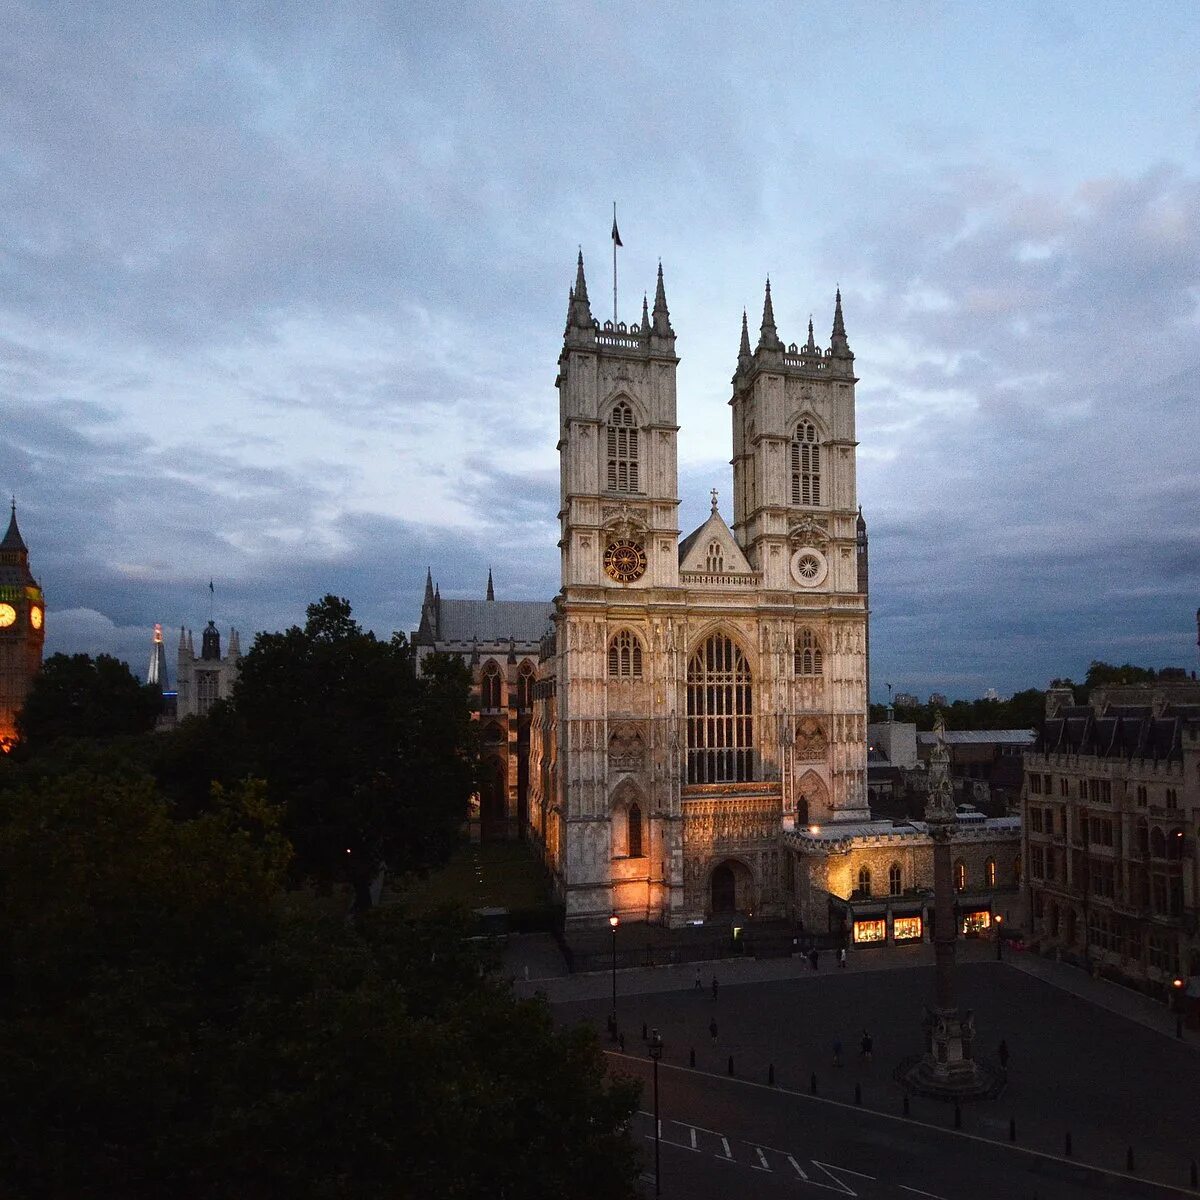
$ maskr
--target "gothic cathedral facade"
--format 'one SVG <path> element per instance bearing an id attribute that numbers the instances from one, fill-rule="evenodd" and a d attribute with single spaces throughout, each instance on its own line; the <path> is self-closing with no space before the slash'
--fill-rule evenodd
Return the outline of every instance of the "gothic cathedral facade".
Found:
<path id="1" fill-rule="evenodd" d="M 530 746 L 529 832 L 543 847 L 571 928 L 606 924 L 611 915 L 675 927 L 723 914 L 794 918 L 797 881 L 783 835 L 799 826 L 868 821 L 866 773 L 867 661 L 866 535 L 856 499 L 854 358 L 846 338 L 839 292 L 829 348 L 816 347 L 810 321 L 807 343 L 785 345 L 778 335 L 768 282 L 758 346 L 751 348 L 745 317 L 732 387 L 733 521 L 726 523 L 714 492 L 711 513 L 698 529 L 680 538 L 677 457 L 676 343 L 659 268 L 654 306 L 630 327 L 592 318 L 581 254 L 559 361 L 561 588 L 539 665 Z"/>

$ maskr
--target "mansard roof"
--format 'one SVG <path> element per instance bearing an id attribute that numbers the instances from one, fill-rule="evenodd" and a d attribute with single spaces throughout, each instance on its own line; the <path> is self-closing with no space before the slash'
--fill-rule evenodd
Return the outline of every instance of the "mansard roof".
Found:
<path id="1" fill-rule="evenodd" d="M 551 620 L 554 610 L 552 601 L 512 601 L 451 599 L 441 598 L 436 604 L 436 626 L 434 636 L 437 643 L 505 642 L 509 640 L 526 643 L 539 643 Z"/>
<path id="2" fill-rule="evenodd" d="M 1167 704 L 1156 714 L 1150 705 L 1108 705 L 1099 713 L 1087 706 L 1062 707 L 1047 722 L 1037 749 L 1044 753 L 1063 753 L 1110 758 L 1135 758 L 1155 760 L 1178 759 L 1182 754 L 1182 731 L 1187 724 L 1200 723 L 1200 704 Z"/>

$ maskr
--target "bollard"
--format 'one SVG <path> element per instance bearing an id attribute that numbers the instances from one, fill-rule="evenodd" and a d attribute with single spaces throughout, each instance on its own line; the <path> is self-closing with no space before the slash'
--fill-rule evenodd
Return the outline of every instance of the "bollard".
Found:
<path id="1" fill-rule="evenodd" d="M 735 1073 L 734 1066 L 734 1060 L 732 1054 L 728 1058 L 728 1075 L 732 1077 Z"/>
<path id="2" fill-rule="evenodd" d="M 1072 1146 L 1072 1139 L 1070 1131 L 1067 1131 L 1065 1137 L 1065 1157 L 1071 1157 L 1073 1153 Z"/>
<path id="3" fill-rule="evenodd" d="M 1134 1163 L 1134 1154 L 1132 1146 L 1127 1147 L 1126 1164 L 1126 1171 L 1131 1174 L 1134 1173 L 1135 1168 Z"/>
<path id="4" fill-rule="evenodd" d="M 689 1067 L 695 1068 L 696 1062 L 696 1056 L 694 1047 L 691 1047 L 689 1053 Z"/>
<path id="5" fill-rule="evenodd" d="M 810 1077 L 810 1090 L 811 1094 L 816 1095 L 818 1091 L 818 1083 L 816 1074 L 813 1072 Z"/>
<path id="6" fill-rule="evenodd" d="M 956 1100 L 954 1108 L 954 1128 L 957 1130 L 962 1128 L 962 1118 L 961 1107 Z"/>
<path id="7" fill-rule="evenodd" d="M 854 1098 L 854 1104 L 861 1107 L 862 1101 L 861 1084 L 856 1083 L 855 1087 Z"/>
<path id="8" fill-rule="evenodd" d="M 770 1063 L 768 1071 L 768 1082 L 769 1086 L 775 1086 L 775 1069 L 773 1063 Z"/>
<path id="9" fill-rule="evenodd" d="M 642 1036 L 643 1040 L 646 1041 L 648 1040 L 648 1032 L 647 1023 L 643 1021 Z"/>
<path id="10" fill-rule="evenodd" d="M 910 1115 L 910 1100 L 907 1092 L 903 1097 L 903 1113 L 906 1118 Z"/>
<path id="11" fill-rule="evenodd" d="M 1015 1143 L 1016 1141 L 1016 1128 L 1015 1117 L 1010 1116 L 1009 1127 L 1009 1141 Z"/>

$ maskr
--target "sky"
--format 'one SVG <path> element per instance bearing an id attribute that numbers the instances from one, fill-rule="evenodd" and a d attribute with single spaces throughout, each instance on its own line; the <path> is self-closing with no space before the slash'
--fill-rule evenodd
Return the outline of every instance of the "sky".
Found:
<path id="1" fill-rule="evenodd" d="M 556 363 L 577 250 L 583 248 L 595 314 L 610 316 L 612 202 L 619 206 L 621 320 L 634 321 L 661 258 L 679 353 L 681 528 L 706 519 L 710 487 L 731 495 L 729 396 L 743 306 L 756 329 L 768 273 L 781 337 L 803 342 L 809 313 L 826 345 L 839 284 L 858 375 L 858 492 L 871 535 L 872 687 L 969 697 L 1082 678 L 1091 659 L 1195 668 L 1200 575 L 1200 474 L 1197 470 L 1200 340 L 1200 25 L 1194 3 L 634 3 L 27 4 L 0 3 L 0 487 L 12 494 L 48 608 L 46 652 L 118 653 L 144 675 L 153 624 L 199 630 L 210 616 L 244 636 L 303 622 L 305 605 L 333 591 L 380 635 L 415 629 L 427 566 L 446 597 L 482 597 L 490 564 L 500 599 L 548 599 L 558 589 Z"/>

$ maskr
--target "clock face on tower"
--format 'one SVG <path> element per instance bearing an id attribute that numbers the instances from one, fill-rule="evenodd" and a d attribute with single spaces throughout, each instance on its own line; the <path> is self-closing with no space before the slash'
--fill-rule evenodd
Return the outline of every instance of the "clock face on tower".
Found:
<path id="1" fill-rule="evenodd" d="M 11 604 L 5 603 L 0 603 L 0 628 L 5 628 L 13 625 L 16 620 L 16 610 Z"/>
<path id="2" fill-rule="evenodd" d="M 42 629 L 43 617 L 42 609 L 35 604 L 30 611 L 30 622 L 33 629 L 38 630 Z"/>
<path id="3" fill-rule="evenodd" d="M 629 583 L 637 580 L 644 574 L 647 564 L 646 554 L 641 544 L 627 539 L 620 539 L 609 543 L 604 554 L 604 570 L 615 581 L 621 583 Z"/>

